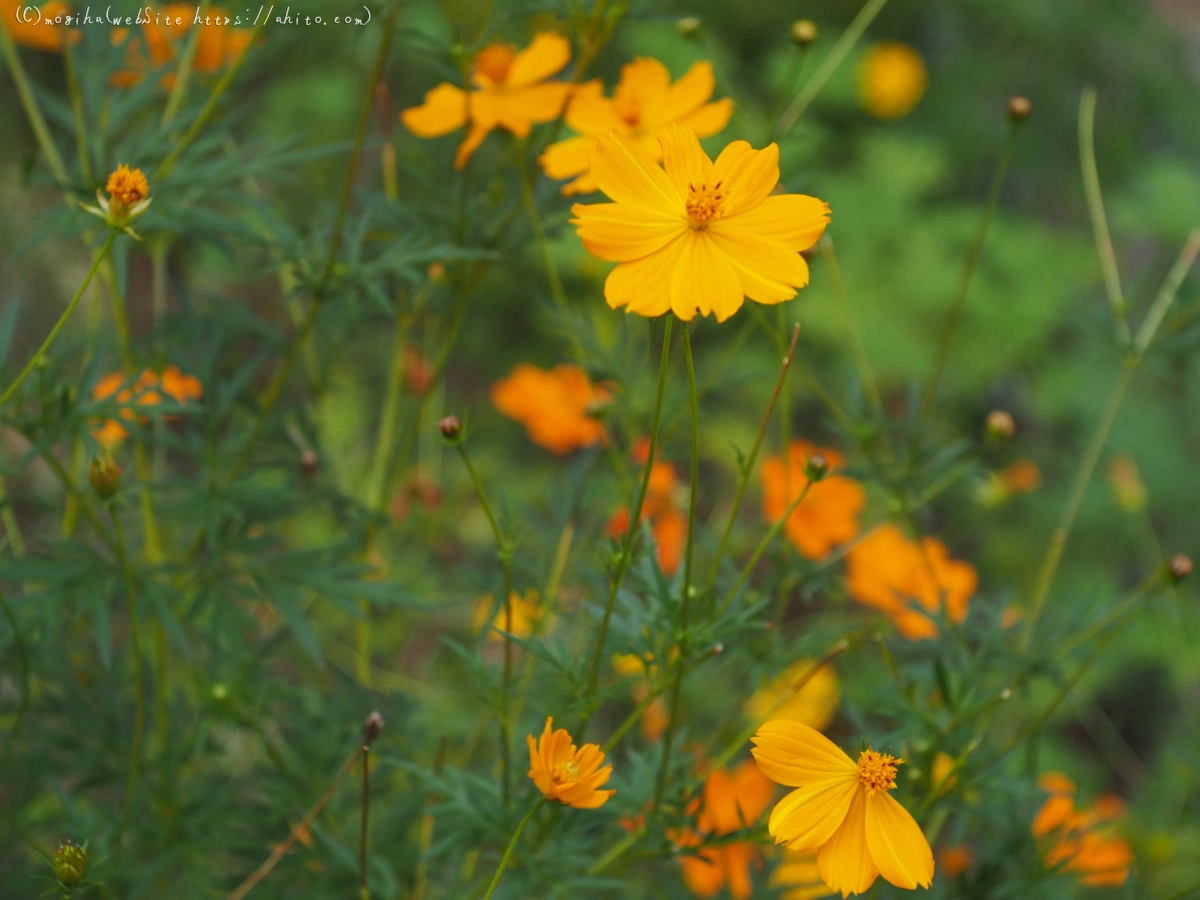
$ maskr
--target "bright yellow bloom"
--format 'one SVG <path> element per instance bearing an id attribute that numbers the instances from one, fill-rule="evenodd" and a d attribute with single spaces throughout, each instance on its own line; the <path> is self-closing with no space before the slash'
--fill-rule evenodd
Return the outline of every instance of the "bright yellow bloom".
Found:
<path id="1" fill-rule="evenodd" d="M 794 663 L 772 682 L 758 689 L 746 703 L 745 712 L 750 720 L 759 722 L 771 719 L 799 722 L 818 730 L 823 730 L 833 718 L 840 701 L 839 682 L 832 665 L 822 665 L 813 672 L 816 661 L 803 659 Z"/>
<path id="2" fill-rule="evenodd" d="M 785 526 L 785 535 L 802 555 L 810 559 L 820 559 L 836 546 L 855 537 L 859 530 L 857 516 L 866 504 L 866 493 L 859 481 L 832 473 L 811 486 L 803 500 L 792 512 Z M 778 521 L 809 484 L 805 472 L 809 457 L 818 452 L 827 459 L 831 472 L 844 466 L 843 454 L 832 448 L 815 446 L 808 441 L 796 440 L 790 443 L 786 467 L 781 457 L 769 456 L 764 459 L 762 470 L 764 516 L 771 522 Z"/>
<path id="3" fill-rule="evenodd" d="M 762 726 L 754 737 L 752 753 L 764 774 L 774 782 L 798 788 L 774 807 L 767 826 L 775 841 L 797 851 L 816 852 L 819 872 L 826 885 L 845 896 L 864 893 L 881 873 L 888 882 L 905 889 L 930 886 L 934 871 L 932 850 L 915 820 L 889 793 L 895 786 L 896 770 L 903 761 L 868 749 L 861 753 L 857 764 L 817 730 L 796 722 L 772 721 Z"/>
<path id="4" fill-rule="evenodd" d="M 527 48 L 519 52 L 511 45 L 494 42 L 477 53 L 474 59 L 472 79 L 475 89 L 469 92 L 445 82 L 428 92 L 422 105 L 404 110 L 399 118 L 413 134 L 426 138 L 442 136 L 469 124 L 467 136 L 458 149 L 454 165 L 460 170 L 491 130 L 501 127 L 518 137 L 527 137 L 533 124 L 551 121 L 558 117 L 572 90 L 571 83 L 545 81 L 565 67 L 571 58 L 570 45 L 566 38 L 551 32 L 538 33 Z"/>
<path id="5" fill-rule="evenodd" d="M 832 896 L 820 875 L 816 854 L 793 851 L 789 850 L 773 872 L 768 883 L 771 888 L 781 889 L 780 900 L 816 900 L 820 898 Z"/>
<path id="6" fill-rule="evenodd" d="M 539 603 L 537 591 L 530 589 L 523 598 L 515 591 L 510 594 L 511 608 L 511 624 L 509 620 L 509 609 L 504 605 L 492 616 L 493 602 L 492 595 L 485 595 L 476 601 L 473 614 L 473 627 L 478 631 L 492 618 L 487 639 L 494 642 L 505 641 L 505 636 L 499 632 L 505 632 L 521 639 L 531 636 L 547 611 Z"/>
<path id="7" fill-rule="evenodd" d="M 614 203 L 573 206 L 573 221 L 586 248 L 599 258 L 620 263 L 608 276 L 604 294 L 609 305 L 652 318 L 671 312 L 687 322 L 698 312 L 724 321 L 741 308 L 744 296 L 769 305 L 791 299 L 809 280 L 808 266 L 799 253 L 817 242 L 829 220 L 827 203 L 805 195 L 771 195 L 779 181 L 777 144 L 758 152 L 743 140 L 730 143 L 714 162 L 704 153 L 693 129 L 673 123 L 662 130 L 663 168 L 637 148 L 613 136 L 600 137 L 590 159 L 591 174 Z"/>
<path id="8" fill-rule="evenodd" d="M 878 43 L 868 50 L 862 61 L 859 71 L 860 100 L 863 107 L 870 115 L 883 119 L 898 119 L 907 115 L 923 97 L 927 82 L 927 71 L 921 56 L 914 48 L 902 43 L 889 41 Z"/>
<path id="9" fill-rule="evenodd" d="M 589 157 L 600 135 L 614 133 L 632 144 L 656 162 L 662 162 L 662 150 L 657 138 L 663 127 L 674 122 L 693 128 L 698 137 L 707 137 L 723 130 L 732 114 L 733 101 L 728 98 L 709 103 L 715 85 L 712 64 L 706 61 L 694 63 L 685 75 L 672 85 L 667 67 L 653 58 L 638 58 L 622 67 L 620 80 L 611 99 L 604 96 L 602 82 L 597 79 L 578 87 L 567 106 L 566 123 L 579 135 L 550 145 L 539 160 L 548 176 L 554 179 L 575 178 L 561 189 L 564 195 L 594 192 L 598 187 L 589 170 Z"/>
<path id="10" fill-rule="evenodd" d="M 577 750 L 566 729 L 552 730 L 552 717 L 548 717 L 543 733 L 536 743 L 532 735 L 527 736 L 531 765 L 528 775 L 547 799 L 578 808 L 591 809 L 600 807 L 614 794 L 615 790 L 599 790 L 610 778 L 612 765 L 601 768 L 605 755 L 597 744 L 587 744 Z"/>
<path id="11" fill-rule="evenodd" d="M 521 363 L 514 368 L 508 377 L 492 385 L 490 394 L 493 405 L 504 415 L 525 425 L 530 440 L 558 455 L 564 455 L 575 449 L 589 446 L 605 439 L 605 427 L 592 414 L 596 409 L 608 403 L 613 397 L 605 387 L 592 384 L 583 370 L 574 365 L 562 364 L 551 370 L 544 370 L 527 363 Z"/>

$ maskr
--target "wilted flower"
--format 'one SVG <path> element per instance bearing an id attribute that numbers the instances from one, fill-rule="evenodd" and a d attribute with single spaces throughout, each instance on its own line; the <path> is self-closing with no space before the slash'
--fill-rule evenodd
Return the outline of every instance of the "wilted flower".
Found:
<path id="1" fill-rule="evenodd" d="M 592 384 L 583 370 L 574 365 L 560 364 L 552 370 L 544 370 L 527 363 L 521 363 L 514 368 L 508 377 L 494 384 L 491 390 L 491 402 L 502 414 L 523 424 L 531 441 L 558 455 L 564 455 L 575 449 L 590 446 L 604 439 L 605 431 L 603 424 L 590 414 L 597 403 L 609 403 L 612 395 L 604 386 Z"/>
<path id="2" fill-rule="evenodd" d="M 866 493 L 861 484 L 853 479 L 835 474 L 826 476 L 811 485 L 802 502 L 793 510 L 786 523 L 784 533 L 800 553 L 809 559 L 821 559 L 834 547 L 856 536 L 859 529 L 857 516 L 866 504 Z M 779 457 L 769 456 L 764 459 L 762 469 L 764 517 L 772 522 L 778 521 L 809 484 L 809 460 L 818 455 L 824 458 L 827 469 L 838 470 L 844 465 L 844 457 L 836 449 L 825 447 L 818 448 L 808 441 L 796 440 L 790 443 L 786 467 Z"/>
<path id="3" fill-rule="evenodd" d="M 587 744 L 577 749 L 565 729 L 552 730 L 553 718 L 548 716 L 543 734 L 536 742 L 532 735 L 527 736 L 531 765 L 528 775 L 547 799 L 578 808 L 593 809 L 602 806 L 616 791 L 598 789 L 610 779 L 612 765 L 601 767 L 604 761 L 604 753 L 597 744 Z"/>
<path id="4" fill-rule="evenodd" d="M 923 59 L 915 49 L 903 43 L 887 41 L 876 44 L 867 51 L 861 63 L 859 71 L 859 87 L 862 106 L 870 115 L 883 119 L 897 119 L 906 116 L 916 105 L 924 94 L 927 82 L 927 72 Z"/>

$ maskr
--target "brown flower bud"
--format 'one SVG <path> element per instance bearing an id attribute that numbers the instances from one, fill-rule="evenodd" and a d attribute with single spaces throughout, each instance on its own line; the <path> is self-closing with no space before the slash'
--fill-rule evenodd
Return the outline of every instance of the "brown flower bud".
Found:
<path id="1" fill-rule="evenodd" d="M 1191 574 L 1193 566 L 1192 562 L 1189 557 L 1183 554 L 1176 554 L 1169 561 L 1166 567 L 1167 578 L 1172 584 L 1176 584 L 1180 582 Z"/>
<path id="2" fill-rule="evenodd" d="M 692 16 L 687 16 L 677 20 L 676 25 L 677 30 L 683 37 L 693 37 L 699 32 L 702 23 L 699 18 Z"/>
<path id="3" fill-rule="evenodd" d="M 794 43 L 801 47 L 806 47 L 810 45 L 817 39 L 819 32 L 815 23 L 808 19 L 799 19 L 792 24 L 791 29 L 791 37 Z"/>
<path id="4" fill-rule="evenodd" d="M 823 454 L 816 452 L 807 458 L 805 468 L 805 476 L 811 482 L 815 483 L 821 481 L 828 475 L 830 466 L 827 459 Z"/>
<path id="5" fill-rule="evenodd" d="M 373 711 L 366 719 L 363 726 L 363 746 L 370 746 L 382 731 L 384 725 L 384 721 L 381 715 L 378 711 Z"/>
<path id="6" fill-rule="evenodd" d="M 441 419 L 438 423 L 438 427 L 441 434 L 446 440 L 451 441 L 457 440 L 461 434 L 461 423 L 457 416 L 450 415 Z"/>
<path id="7" fill-rule="evenodd" d="M 1025 120 L 1030 114 L 1032 110 L 1032 104 L 1026 97 L 1013 95 L 1008 102 L 1008 112 L 1009 116 L 1013 121 L 1018 122 Z"/>
<path id="8" fill-rule="evenodd" d="M 111 455 L 105 454 L 94 459 L 89 468 L 89 480 L 97 495 L 103 500 L 107 500 L 113 497 L 119 489 L 124 469 L 115 461 Z"/>
<path id="9" fill-rule="evenodd" d="M 990 412 L 987 417 L 985 429 L 987 437 L 991 440 L 999 442 L 1012 438 L 1016 431 L 1015 421 L 1010 413 L 1004 410 L 997 409 Z"/>
<path id="10" fill-rule="evenodd" d="M 310 448 L 305 448 L 301 453 L 299 464 L 299 470 L 302 476 L 309 478 L 313 477 L 319 472 L 320 466 L 319 458 L 315 451 Z"/>

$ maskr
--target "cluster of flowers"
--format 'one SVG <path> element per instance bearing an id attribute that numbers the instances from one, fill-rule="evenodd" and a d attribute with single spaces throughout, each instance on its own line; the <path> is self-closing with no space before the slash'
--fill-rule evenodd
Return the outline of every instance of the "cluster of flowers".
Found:
<path id="1" fill-rule="evenodd" d="M 1114 824 L 1124 814 L 1124 804 L 1117 796 L 1110 794 L 1098 796 L 1090 808 L 1076 809 L 1074 797 L 1077 786 L 1061 772 L 1048 772 L 1039 779 L 1039 787 L 1049 795 L 1032 823 L 1031 830 L 1034 836 L 1042 841 L 1043 857 L 1047 866 L 1074 874 L 1082 884 L 1094 887 L 1121 887 L 1128 878 L 1133 856 L 1128 840 L 1117 831 Z"/>
<path id="2" fill-rule="evenodd" d="M 176 365 L 168 365 L 160 374 L 148 369 L 142 371 L 132 383 L 123 372 L 114 372 L 100 378 L 93 387 L 93 400 L 102 401 L 114 397 L 119 405 L 118 419 L 109 418 L 93 429 L 93 436 L 102 447 L 111 448 L 129 435 L 120 418 L 128 422 L 145 421 L 134 409 L 158 406 L 163 403 L 164 395 L 180 405 L 200 399 L 204 393 L 199 379 L 183 373 Z"/>

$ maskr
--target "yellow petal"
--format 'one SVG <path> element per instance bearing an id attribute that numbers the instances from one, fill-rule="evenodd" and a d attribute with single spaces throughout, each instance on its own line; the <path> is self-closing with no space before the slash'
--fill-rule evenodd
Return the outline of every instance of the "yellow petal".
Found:
<path id="1" fill-rule="evenodd" d="M 825 202 L 811 196 L 786 194 L 767 197 L 762 203 L 732 216 L 724 216 L 724 222 L 731 226 L 749 231 L 782 244 L 792 251 L 801 251 L 813 246 L 823 233 L 829 221 L 829 206 Z"/>
<path id="2" fill-rule="evenodd" d="M 550 178 L 559 180 L 573 177 L 587 171 L 589 156 L 596 143 L 595 138 L 588 136 L 578 136 L 554 143 L 548 146 L 539 159 L 545 173 Z"/>
<path id="3" fill-rule="evenodd" d="M 614 93 L 614 98 L 623 104 L 642 108 L 644 121 L 647 108 L 665 97 L 670 87 L 670 74 L 666 66 L 659 60 L 647 57 L 639 57 L 622 66 L 620 79 Z"/>
<path id="4" fill-rule="evenodd" d="M 567 39 L 553 32 L 538 33 L 529 46 L 517 54 L 512 62 L 505 79 L 505 84 L 510 87 L 523 87 L 545 79 L 556 73 L 566 66 L 571 57 L 570 43 Z"/>
<path id="5" fill-rule="evenodd" d="M 531 123 L 542 123 L 552 121 L 559 116 L 571 92 L 571 85 L 564 82 L 548 82 L 498 93 L 496 107 L 500 124 L 520 137 L 527 135 Z"/>
<path id="6" fill-rule="evenodd" d="M 691 186 L 700 187 L 710 182 L 713 168 L 713 164 L 701 147 L 695 133 L 684 127 L 677 124 L 671 124 L 662 130 L 658 138 L 662 147 L 664 168 L 680 196 L 686 199 L 689 195 Z"/>
<path id="7" fill-rule="evenodd" d="M 704 316 L 717 312 L 719 321 L 727 320 L 742 304 L 743 296 L 739 279 L 728 259 L 705 234 L 686 229 L 681 243 L 682 248 L 671 284 L 671 308 L 680 319 L 689 322 L 697 310 Z"/>
<path id="8" fill-rule="evenodd" d="M 643 121 L 648 125 L 652 123 L 661 126 L 680 121 L 685 116 L 696 111 L 710 99 L 715 85 L 715 81 L 711 62 L 701 61 L 693 64 L 685 75 L 668 88 L 663 96 L 656 102 L 648 104 L 643 115 Z"/>
<path id="9" fill-rule="evenodd" d="M 842 893 L 843 897 L 853 894 L 861 894 L 870 888 L 879 873 L 868 849 L 865 832 L 866 793 L 856 788 L 853 802 L 841 826 L 827 842 L 818 851 L 818 867 L 822 878 L 829 887 Z"/>
<path id="10" fill-rule="evenodd" d="M 589 170 L 602 191 L 616 202 L 657 209 L 670 214 L 683 215 L 684 202 L 666 174 L 660 167 L 634 147 L 612 136 L 601 136 L 589 159 Z"/>
<path id="11" fill-rule="evenodd" d="M 865 822 L 866 842 L 873 862 L 885 879 L 900 888 L 913 889 L 918 886 L 929 887 L 934 874 L 934 859 L 928 843 L 919 826 L 907 810 L 885 790 L 867 796 Z"/>
<path id="12" fill-rule="evenodd" d="M 629 131 L 627 123 L 619 117 L 613 108 L 612 101 L 603 95 L 603 82 L 597 79 L 577 87 L 567 108 L 566 121 L 570 128 L 581 134 L 590 135 L 605 134 L 613 129 L 623 134 Z"/>
<path id="13" fill-rule="evenodd" d="M 585 173 L 563 187 L 562 192 L 563 196 L 568 196 L 580 194 L 592 193 L 598 190 L 598 186 L 590 173 Z"/>
<path id="14" fill-rule="evenodd" d="M 491 130 L 491 126 L 486 126 L 475 123 L 469 129 L 466 137 L 457 150 L 454 165 L 456 169 L 463 169 L 470 157 L 481 144 Z"/>
<path id="15" fill-rule="evenodd" d="M 667 216 L 658 210 L 618 203 L 576 204 L 571 210 L 578 217 L 572 220 L 585 247 L 600 259 L 622 262 L 640 258 L 655 252 L 688 229 L 680 218 Z"/>
<path id="16" fill-rule="evenodd" d="M 761 236 L 726 219 L 718 219 L 711 224 L 707 232 L 738 269 L 768 284 L 781 285 L 791 288 L 804 287 L 808 281 L 808 267 L 801 256 L 781 243 Z"/>
<path id="17" fill-rule="evenodd" d="M 626 306 L 628 311 L 648 317 L 656 317 L 664 314 L 670 310 L 670 287 L 677 260 L 683 248 L 683 242 L 681 238 L 668 244 L 663 249 L 640 259 L 621 263 L 608 276 L 605 286 L 605 298 L 611 308 Z"/>
<path id="18" fill-rule="evenodd" d="M 719 101 L 705 105 L 694 112 L 679 119 L 679 124 L 692 128 L 696 133 L 698 137 L 707 137 L 718 133 L 726 127 L 732 114 L 734 103 L 733 99 L 726 98 Z"/>
<path id="19" fill-rule="evenodd" d="M 448 83 L 442 83 L 427 93 L 423 105 L 404 110 L 399 117 L 408 130 L 420 137 L 429 138 L 444 135 L 466 124 L 468 113 L 467 94 L 463 90 Z"/>
<path id="20" fill-rule="evenodd" d="M 857 794 L 861 793 L 857 779 L 853 776 L 837 776 L 796 789 L 775 806 L 768 821 L 768 830 L 777 843 L 782 843 L 796 851 L 817 851 L 841 826 Z"/>
<path id="21" fill-rule="evenodd" d="M 765 723 L 751 739 L 755 745 L 751 751 L 761 771 L 775 783 L 791 786 L 800 786 L 841 776 L 857 775 L 857 765 L 839 748 L 817 730 L 798 722 L 776 720 Z"/>
<path id="22" fill-rule="evenodd" d="M 729 202 L 724 211 L 724 216 L 729 217 L 758 205 L 768 197 L 779 181 L 778 148 L 774 142 L 761 151 L 754 151 L 746 141 L 734 141 L 724 149 L 714 164 L 713 178 L 722 182 L 724 191 L 729 194 Z"/>

